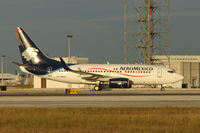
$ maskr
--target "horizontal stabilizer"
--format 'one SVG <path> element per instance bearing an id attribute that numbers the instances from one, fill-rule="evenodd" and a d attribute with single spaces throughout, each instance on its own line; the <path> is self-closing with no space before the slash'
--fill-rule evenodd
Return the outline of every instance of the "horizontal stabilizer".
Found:
<path id="1" fill-rule="evenodd" d="M 22 64 L 14 61 L 9 61 L 12 63 L 18 66 L 29 67 L 34 67 L 36 66 L 31 66 L 26 64 Z"/>

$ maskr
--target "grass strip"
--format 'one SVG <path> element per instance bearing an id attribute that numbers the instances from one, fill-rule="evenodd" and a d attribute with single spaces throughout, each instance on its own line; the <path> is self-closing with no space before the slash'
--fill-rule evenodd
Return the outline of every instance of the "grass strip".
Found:
<path id="1" fill-rule="evenodd" d="M 158 108 L 4 108 L 0 109 L 0 133 L 37 133 L 59 133 L 63 132 L 78 133 L 82 133 L 84 132 L 91 133 L 147 133 L 145 132 L 152 133 L 197 133 L 200 131 L 200 108 L 192 107 L 193 108 L 170 107 L 162 107 Z"/>

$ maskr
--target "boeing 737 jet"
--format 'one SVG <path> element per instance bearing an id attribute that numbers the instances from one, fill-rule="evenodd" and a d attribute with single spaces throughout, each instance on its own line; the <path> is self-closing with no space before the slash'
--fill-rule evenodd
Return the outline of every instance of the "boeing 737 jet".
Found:
<path id="1" fill-rule="evenodd" d="M 111 88 L 131 88 L 132 85 L 156 85 L 171 84 L 183 80 L 183 76 L 177 73 L 172 69 L 167 68 L 163 66 L 146 65 L 132 64 L 67 64 L 60 56 L 60 61 L 58 61 L 51 59 L 44 55 L 41 51 L 28 36 L 21 27 L 14 27 L 18 44 L 19 50 L 21 54 L 22 63 L 12 62 L 19 66 L 22 71 L 31 74 L 44 78 L 57 81 L 74 84 L 87 84 L 94 85 L 94 90 L 102 90 L 103 86 L 107 85 Z"/>

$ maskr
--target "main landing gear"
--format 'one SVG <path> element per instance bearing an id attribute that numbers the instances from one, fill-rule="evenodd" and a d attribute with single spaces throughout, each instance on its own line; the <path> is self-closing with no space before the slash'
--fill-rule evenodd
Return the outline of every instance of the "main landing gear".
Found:
<path id="1" fill-rule="evenodd" d="M 100 86 L 95 86 L 94 89 L 94 91 L 102 91 L 103 87 L 103 85 L 98 85 Z"/>

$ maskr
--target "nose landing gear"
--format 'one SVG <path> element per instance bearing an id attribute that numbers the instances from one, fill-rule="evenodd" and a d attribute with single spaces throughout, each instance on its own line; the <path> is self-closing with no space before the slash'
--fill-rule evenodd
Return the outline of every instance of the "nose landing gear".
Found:
<path id="1" fill-rule="evenodd" d="M 161 86 L 161 91 L 165 91 L 165 86 L 164 88 L 162 84 Z"/>

